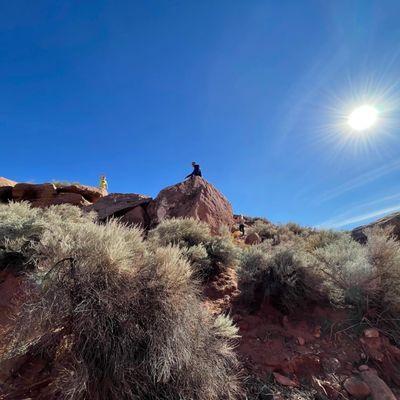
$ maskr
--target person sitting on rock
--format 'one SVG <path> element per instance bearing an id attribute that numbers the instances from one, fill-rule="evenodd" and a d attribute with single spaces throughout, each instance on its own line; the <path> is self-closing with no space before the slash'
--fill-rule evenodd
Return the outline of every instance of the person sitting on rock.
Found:
<path id="1" fill-rule="evenodd" d="M 201 177 L 202 175 L 199 164 L 193 161 L 192 164 L 193 168 L 193 172 L 187 176 L 186 175 L 185 179 L 194 177 L 195 176 L 199 176 Z"/>

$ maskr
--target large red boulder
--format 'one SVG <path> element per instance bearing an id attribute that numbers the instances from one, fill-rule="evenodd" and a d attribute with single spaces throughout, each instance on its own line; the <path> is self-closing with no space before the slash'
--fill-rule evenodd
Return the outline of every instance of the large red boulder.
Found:
<path id="1" fill-rule="evenodd" d="M 99 220 L 105 220 L 112 217 L 122 217 L 130 211 L 139 206 L 145 207 L 152 199 L 147 196 L 139 194 L 122 194 L 116 193 L 105 196 L 101 198 L 94 204 L 86 208 L 87 211 L 93 211 L 97 212 Z M 137 221 L 139 211 L 136 211 L 134 216 L 127 216 L 126 222 L 133 220 Z"/>
<path id="2" fill-rule="evenodd" d="M 18 183 L 13 187 L 12 192 L 12 197 L 14 201 L 27 201 L 31 202 L 35 206 L 47 206 L 51 204 L 57 193 L 55 185 L 50 183 L 38 184 L 22 183 Z"/>
<path id="3" fill-rule="evenodd" d="M 101 193 L 99 189 L 81 185 L 72 185 L 57 187 L 51 183 L 38 184 L 22 183 L 18 183 L 12 188 L 11 195 L 12 200 L 17 201 L 28 201 L 35 207 L 47 207 L 51 205 L 68 204 L 79 206 L 86 206 L 90 204 L 101 196 Z"/>
<path id="4" fill-rule="evenodd" d="M 175 185 L 163 189 L 149 206 L 147 210 L 153 224 L 156 224 L 167 218 L 191 217 L 206 222 L 210 227 L 213 233 L 217 233 L 219 228 L 223 225 L 232 226 L 234 222 L 232 208 L 231 204 L 228 201 L 215 187 L 201 177 L 196 176 Z"/>
<path id="5" fill-rule="evenodd" d="M 57 185 L 57 193 L 73 193 L 81 195 L 84 198 L 91 203 L 95 202 L 108 193 L 100 188 L 95 187 L 78 184 L 72 184 L 68 185 Z"/>

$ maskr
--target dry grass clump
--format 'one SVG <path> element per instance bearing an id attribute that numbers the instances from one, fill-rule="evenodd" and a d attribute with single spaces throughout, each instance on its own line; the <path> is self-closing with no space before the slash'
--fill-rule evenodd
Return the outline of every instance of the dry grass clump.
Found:
<path id="1" fill-rule="evenodd" d="M 232 348 L 236 330 L 230 321 L 212 318 L 201 305 L 198 286 L 192 275 L 192 268 L 177 247 L 166 246 L 155 248 L 144 243 L 140 229 L 126 227 L 115 221 L 100 225 L 79 216 L 71 223 L 61 217 L 60 223 L 48 225 L 33 245 L 32 259 L 37 267 L 31 276 L 36 285 L 30 303 L 25 305 L 18 317 L 10 357 L 16 351 L 35 351 L 51 360 L 52 380 L 45 394 L 54 398 L 74 400 L 93 399 L 192 399 L 199 400 L 236 399 L 240 392 L 237 360 Z M 61 213 L 75 211 L 63 209 Z M 57 208 L 50 211 L 57 214 Z"/>
<path id="2" fill-rule="evenodd" d="M 236 267 L 239 249 L 234 244 L 229 234 L 226 233 L 226 229 L 222 229 L 222 235 L 218 236 L 212 236 L 206 223 L 190 218 L 174 218 L 162 221 L 158 226 L 149 232 L 148 239 L 151 244 L 155 247 L 173 245 L 177 245 L 193 266 L 195 272 L 200 278 L 205 279 L 228 267 Z"/>

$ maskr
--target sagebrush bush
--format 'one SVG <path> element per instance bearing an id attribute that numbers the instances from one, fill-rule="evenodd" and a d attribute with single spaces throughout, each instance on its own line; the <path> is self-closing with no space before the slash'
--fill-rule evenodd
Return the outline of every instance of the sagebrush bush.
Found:
<path id="1" fill-rule="evenodd" d="M 351 300 L 351 293 L 356 292 L 354 288 L 358 288 L 362 291 L 367 291 L 371 280 L 374 274 L 374 268 L 369 262 L 365 248 L 360 244 L 352 239 L 350 235 L 346 234 L 342 234 L 330 243 L 318 248 L 312 253 L 312 257 L 309 261 L 314 274 L 321 277 L 323 287 L 329 298 L 335 304 L 343 304 L 348 294 Z"/>
<path id="2" fill-rule="evenodd" d="M 210 236 L 210 229 L 206 223 L 190 218 L 172 218 L 163 220 L 158 226 L 149 232 L 148 239 L 155 242 L 159 246 L 175 245 L 182 246 L 194 246 L 206 242 Z"/>
<path id="3" fill-rule="evenodd" d="M 165 219 L 155 228 L 149 232 L 148 239 L 152 246 L 156 247 L 163 246 L 174 245 L 178 246 L 191 263 L 197 275 L 205 279 L 214 274 L 228 267 L 236 267 L 238 255 L 239 250 L 232 241 L 231 235 L 227 233 L 226 229 L 222 229 L 222 236 L 212 236 L 209 229 L 208 225 L 203 222 L 190 218 Z"/>
<path id="4" fill-rule="evenodd" d="M 217 265 L 222 267 L 227 266 L 235 266 L 238 258 L 238 254 L 239 250 L 235 245 L 230 237 L 212 237 L 207 241 L 206 246 L 208 256 L 212 264 Z"/>
<path id="5" fill-rule="evenodd" d="M 258 308 L 266 298 L 272 299 L 276 306 L 286 311 L 290 311 L 311 299 L 315 299 L 316 295 L 314 290 L 312 276 L 308 275 L 303 260 L 297 252 L 289 244 L 268 247 L 264 246 L 253 246 L 243 251 L 239 268 L 239 286 L 241 290 L 242 299 L 245 303 L 249 303 L 252 307 Z"/>
<path id="6" fill-rule="evenodd" d="M 400 245 L 399 241 L 395 239 L 390 228 L 383 229 L 383 228 L 376 227 L 366 231 L 367 241 L 366 247 L 369 260 L 376 270 L 376 282 L 379 298 L 382 304 L 382 308 L 397 315 L 400 311 Z"/>
<path id="7" fill-rule="evenodd" d="M 201 304 L 198 285 L 192 275 L 192 268 L 177 247 L 147 245 L 139 229 L 126 227 L 114 220 L 102 225 L 94 223 L 86 216 L 76 214 L 72 222 L 62 218 L 64 212 L 76 213 L 66 208 L 60 210 L 60 223 L 49 224 L 33 243 L 31 256 L 37 268 L 32 272 L 31 299 L 19 313 L 11 344 L 14 350 L 29 349 L 55 361 L 50 365 L 52 380 L 45 394 L 54 398 L 74 400 L 97 399 L 194 399 L 199 400 L 236 399 L 240 392 L 237 360 L 232 348 L 236 330 L 229 321 L 212 318 Z M 43 212 L 58 215 L 57 208 Z"/>

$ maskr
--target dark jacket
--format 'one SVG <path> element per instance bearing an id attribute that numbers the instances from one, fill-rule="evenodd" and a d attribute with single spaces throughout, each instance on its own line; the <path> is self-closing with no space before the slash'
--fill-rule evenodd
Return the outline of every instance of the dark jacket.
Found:
<path id="1" fill-rule="evenodd" d="M 192 173 L 185 177 L 185 179 L 193 176 L 200 176 L 201 178 L 202 174 L 200 168 L 201 167 L 197 164 L 196 164 L 192 167 L 194 168 Z"/>

